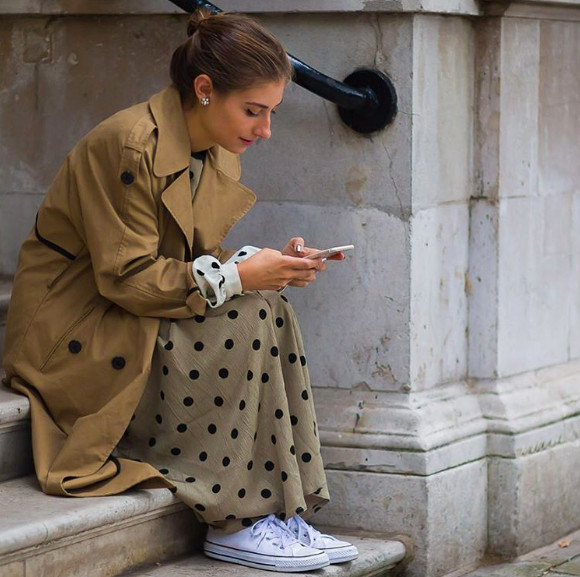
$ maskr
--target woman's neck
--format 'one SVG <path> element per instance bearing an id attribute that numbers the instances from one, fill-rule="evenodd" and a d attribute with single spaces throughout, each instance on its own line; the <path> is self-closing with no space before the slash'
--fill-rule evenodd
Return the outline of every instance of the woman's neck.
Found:
<path id="1" fill-rule="evenodd" d="M 201 120 L 198 107 L 194 106 L 190 108 L 183 108 L 183 112 L 190 141 L 191 152 L 194 153 L 208 149 L 214 146 L 215 144 L 210 137 Z"/>

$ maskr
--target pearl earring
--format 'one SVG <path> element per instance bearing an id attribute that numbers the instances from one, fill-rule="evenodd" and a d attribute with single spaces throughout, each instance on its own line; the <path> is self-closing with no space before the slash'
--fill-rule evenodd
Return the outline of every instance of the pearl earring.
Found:
<path id="1" fill-rule="evenodd" d="M 203 96 L 205 97 L 200 98 L 200 101 L 201 105 L 205 107 L 209 105 L 210 101 L 209 97 Z"/>

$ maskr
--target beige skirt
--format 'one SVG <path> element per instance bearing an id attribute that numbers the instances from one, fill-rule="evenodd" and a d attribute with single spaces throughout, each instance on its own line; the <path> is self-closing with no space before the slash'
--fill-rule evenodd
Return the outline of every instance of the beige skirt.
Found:
<path id="1" fill-rule="evenodd" d="M 149 462 L 173 483 L 175 494 L 194 510 L 200 520 L 228 531 L 251 525 L 257 518 L 274 513 L 284 518 L 297 514 L 307 517 L 328 501 L 328 490 L 322 460 L 307 365 L 301 336 L 293 310 L 284 296 L 271 290 L 238 296 L 216 309 L 208 309 L 206 316 L 166 323 L 160 332 L 147 388 L 129 428 L 118 448 L 120 455 Z"/>

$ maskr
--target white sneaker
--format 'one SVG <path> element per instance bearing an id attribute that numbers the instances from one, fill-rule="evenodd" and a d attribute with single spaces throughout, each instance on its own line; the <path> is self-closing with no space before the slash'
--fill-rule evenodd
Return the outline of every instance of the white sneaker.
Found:
<path id="1" fill-rule="evenodd" d="M 331 564 L 345 562 L 353 560 L 357 558 L 359 553 L 355 546 L 348 542 L 339 540 L 329 535 L 323 534 L 303 520 L 300 516 L 296 515 L 286 521 L 287 526 L 295 537 L 299 539 L 301 543 L 325 552 L 328 556 Z"/>
<path id="2" fill-rule="evenodd" d="M 203 550 L 207 556 L 220 560 L 266 570 L 285 572 L 300 572 L 319 569 L 329 565 L 329 559 L 327 554 L 315 548 L 303 544 L 292 534 L 284 523 L 272 514 L 256 522 L 252 526 L 232 534 L 225 534 L 218 530 L 209 527 Z"/>

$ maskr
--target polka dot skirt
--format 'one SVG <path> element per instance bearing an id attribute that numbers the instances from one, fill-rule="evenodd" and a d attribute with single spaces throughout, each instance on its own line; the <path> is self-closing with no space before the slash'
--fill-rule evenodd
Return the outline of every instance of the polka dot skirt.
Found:
<path id="1" fill-rule="evenodd" d="M 293 311 L 286 298 L 276 292 L 249 292 L 207 312 L 207 316 L 173 322 L 160 333 L 148 385 L 129 429 L 118 449 L 120 455 L 149 462 L 174 483 L 176 495 L 192 508 L 201 520 L 228 531 L 234 531 L 250 525 L 255 519 L 274 512 L 284 518 L 298 513 L 307 516 L 329 500 L 322 460 L 306 360 L 300 333 Z"/>

